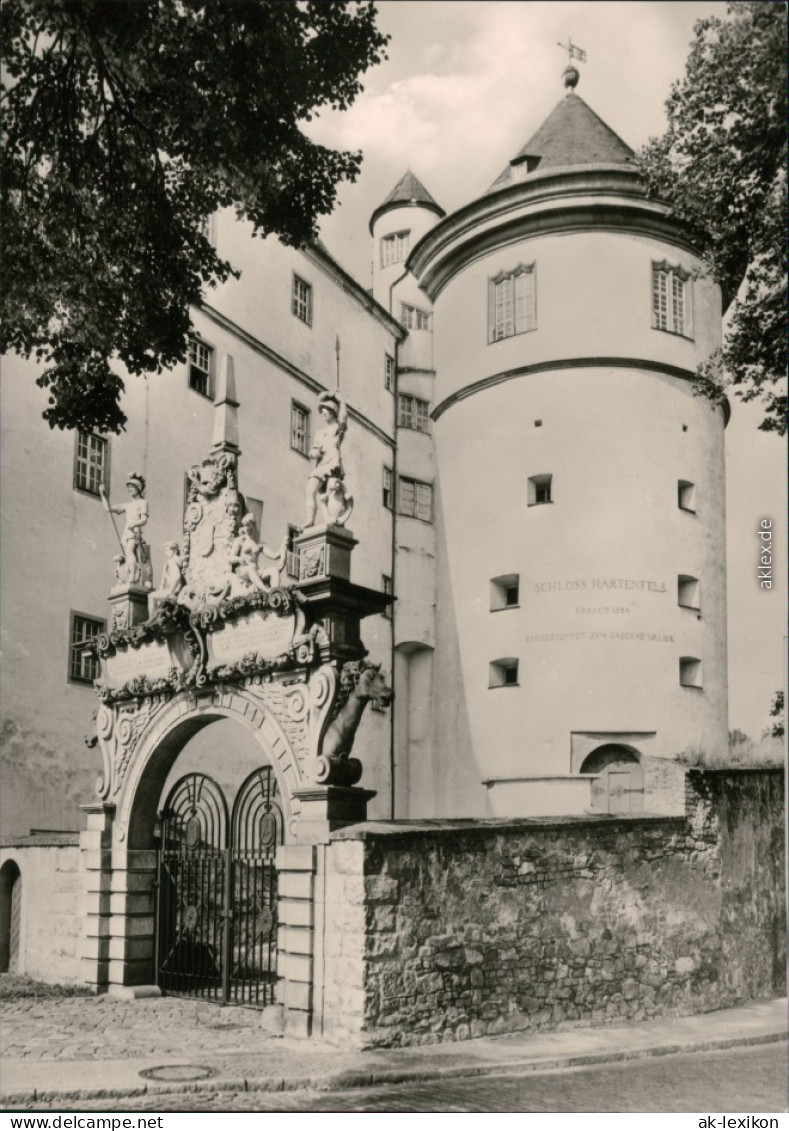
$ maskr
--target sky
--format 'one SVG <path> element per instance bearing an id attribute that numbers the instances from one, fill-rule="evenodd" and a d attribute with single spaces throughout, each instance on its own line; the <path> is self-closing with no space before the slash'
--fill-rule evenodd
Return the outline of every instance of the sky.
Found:
<path id="1" fill-rule="evenodd" d="M 365 287 L 371 284 L 371 247 L 367 225 L 370 215 L 409 167 L 448 213 L 482 194 L 564 95 L 561 77 L 568 55 L 559 45 L 571 41 L 587 52 L 577 92 L 634 150 L 665 129 L 665 104 L 672 82 L 682 77 L 695 21 L 711 14 L 725 15 L 726 4 L 646 0 L 544 2 L 540 0 L 385 0 L 378 4 L 378 27 L 391 36 L 386 61 L 363 76 L 364 91 L 348 112 L 321 114 L 308 131 L 321 144 L 364 152 L 362 171 L 356 183 L 341 187 L 338 209 L 322 224 L 321 235 L 330 251 Z M 767 724 L 772 695 L 785 684 L 786 558 L 785 445 L 778 437 L 758 431 L 759 407 L 735 401 L 727 435 L 727 493 L 729 636 L 729 725 L 757 739 Z M 757 532 L 761 518 L 771 518 L 775 533 L 774 588 L 759 589 Z"/>

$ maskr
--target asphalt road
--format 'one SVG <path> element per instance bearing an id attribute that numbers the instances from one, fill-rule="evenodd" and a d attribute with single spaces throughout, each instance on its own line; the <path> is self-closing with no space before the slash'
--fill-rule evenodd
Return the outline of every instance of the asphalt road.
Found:
<path id="1" fill-rule="evenodd" d="M 111 1101 L 83 1101 L 69 1111 L 223 1112 L 474 1113 L 638 1112 L 665 1113 L 687 1112 L 772 1114 L 787 1112 L 787 1046 L 784 1042 L 730 1050 L 662 1057 L 538 1074 L 488 1076 L 399 1084 L 381 1088 L 355 1089 L 334 1092 L 240 1093 L 205 1092 L 192 1095 L 150 1096 Z"/>

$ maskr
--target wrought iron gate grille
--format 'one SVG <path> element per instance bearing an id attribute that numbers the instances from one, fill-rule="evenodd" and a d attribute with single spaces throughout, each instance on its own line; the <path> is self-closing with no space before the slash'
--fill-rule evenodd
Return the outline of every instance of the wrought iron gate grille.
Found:
<path id="1" fill-rule="evenodd" d="M 277 878 L 274 860 L 277 845 L 282 843 L 284 826 L 272 767 L 262 767 L 249 776 L 240 789 L 230 818 L 223 793 L 217 783 L 205 775 L 193 772 L 179 780 L 169 794 L 162 815 L 158 870 L 157 957 L 159 985 L 165 993 L 201 997 L 223 1002 L 261 1007 L 274 1001 L 276 981 L 276 924 Z"/>

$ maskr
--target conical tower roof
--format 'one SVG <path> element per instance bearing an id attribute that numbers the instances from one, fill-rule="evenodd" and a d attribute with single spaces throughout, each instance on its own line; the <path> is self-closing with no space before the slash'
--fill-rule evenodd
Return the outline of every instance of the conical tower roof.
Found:
<path id="1" fill-rule="evenodd" d="M 375 223 L 380 216 L 390 209 L 404 205 L 424 207 L 434 212 L 440 217 L 444 216 L 445 212 L 415 175 L 408 169 L 385 199 L 372 213 L 369 226 L 371 233 Z"/>
<path id="2" fill-rule="evenodd" d="M 622 164 L 632 162 L 634 151 L 571 89 L 494 182 L 489 191 L 500 188 L 525 175 L 519 167 L 525 164 L 525 174 L 546 169 L 591 164 Z"/>

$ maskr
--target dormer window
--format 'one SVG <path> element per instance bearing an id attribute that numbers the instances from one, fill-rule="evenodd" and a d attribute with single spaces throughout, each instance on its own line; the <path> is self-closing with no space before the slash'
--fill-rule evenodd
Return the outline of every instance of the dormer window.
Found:
<path id="1" fill-rule="evenodd" d="M 489 341 L 494 342 L 536 329 L 534 271 L 534 264 L 527 265 L 520 265 L 511 272 L 503 272 L 489 280 Z"/>
<path id="2" fill-rule="evenodd" d="M 528 155 L 524 154 L 516 157 L 510 163 L 513 179 L 519 180 L 531 173 L 539 166 L 542 159 L 542 156 Z"/>
<path id="3" fill-rule="evenodd" d="M 652 322 L 653 328 L 689 338 L 692 338 L 692 298 L 690 274 L 681 267 L 669 265 L 666 261 L 652 264 Z"/>

